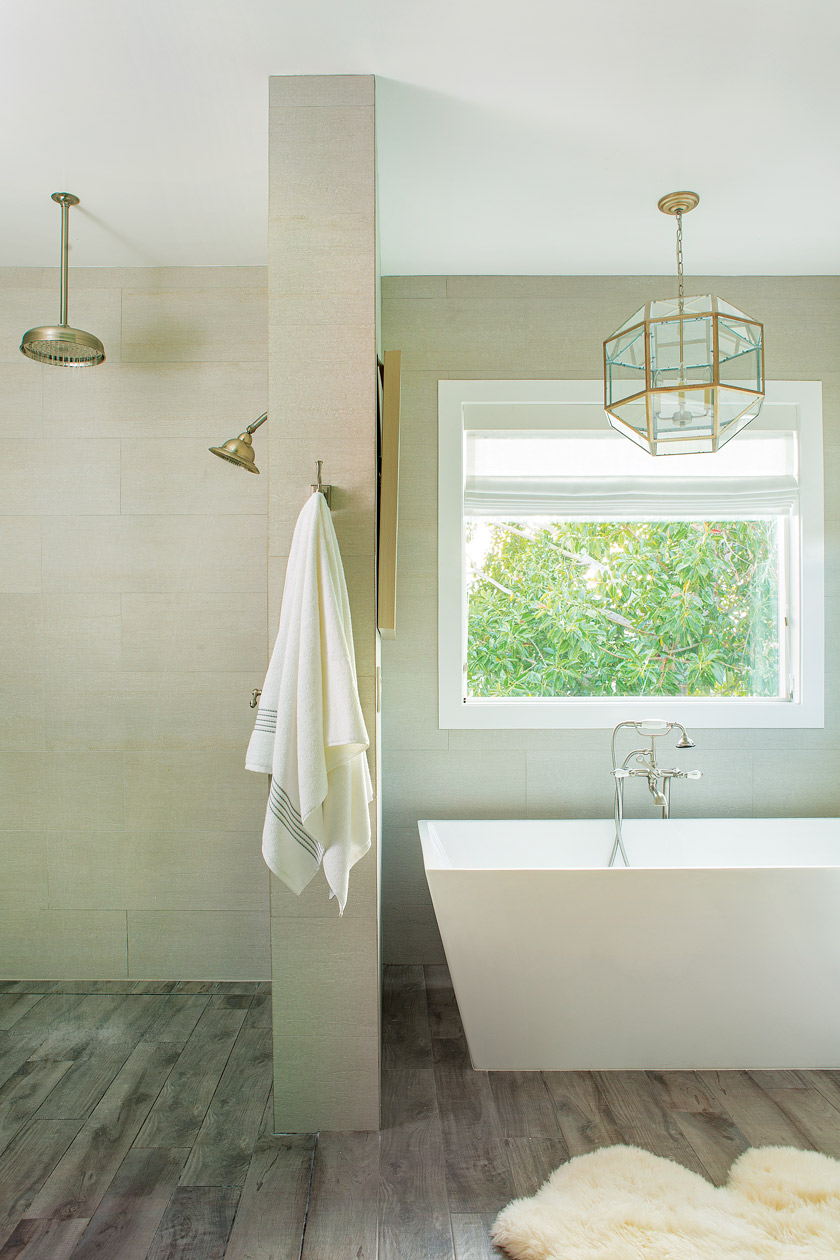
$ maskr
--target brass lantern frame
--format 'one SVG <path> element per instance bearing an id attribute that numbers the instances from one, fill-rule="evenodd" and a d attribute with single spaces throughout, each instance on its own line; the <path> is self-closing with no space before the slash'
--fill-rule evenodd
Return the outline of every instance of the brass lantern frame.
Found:
<path id="1" fill-rule="evenodd" d="M 719 310 L 718 298 L 712 293 L 709 311 L 692 311 L 670 316 L 651 316 L 651 307 L 657 299 L 646 302 L 644 318 L 633 325 L 622 328 L 603 341 L 604 410 L 621 428 L 621 432 L 640 445 L 641 432 L 633 428 L 615 409 L 644 399 L 648 450 L 653 454 L 679 454 L 679 443 L 697 442 L 697 434 L 669 437 L 665 443 L 654 435 L 653 401 L 655 396 L 669 394 L 695 395 L 712 393 L 713 417 L 710 453 L 716 452 L 728 439 L 728 431 L 755 402 L 763 400 L 765 377 L 764 350 L 764 324 L 740 312 L 737 317 Z M 701 384 L 682 384 L 652 387 L 651 330 L 656 324 L 683 323 L 698 319 L 711 320 L 712 336 L 711 381 Z M 762 392 L 721 381 L 719 349 L 720 345 L 719 320 L 734 318 L 739 322 L 758 330 L 759 373 Z M 623 397 L 610 405 L 608 347 L 620 337 L 624 338 L 637 330 L 643 330 L 644 344 L 644 388 Z M 743 394 L 748 398 L 743 410 L 726 424 L 722 435 L 720 425 L 720 390 Z M 661 443 L 666 447 L 661 452 L 656 449 Z"/>

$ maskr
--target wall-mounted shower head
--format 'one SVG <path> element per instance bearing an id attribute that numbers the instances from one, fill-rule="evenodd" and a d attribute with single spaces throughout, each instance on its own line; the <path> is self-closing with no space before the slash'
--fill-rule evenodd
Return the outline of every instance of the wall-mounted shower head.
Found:
<path id="1" fill-rule="evenodd" d="M 259 474 L 252 445 L 251 435 L 267 418 L 267 413 L 265 413 L 236 438 L 230 439 L 221 446 L 208 448 L 212 453 L 229 462 L 250 472 Z"/>
<path id="2" fill-rule="evenodd" d="M 79 204 L 79 198 L 72 194 L 55 192 L 51 196 L 61 207 L 62 216 L 61 239 L 61 290 L 60 323 L 56 326 L 42 326 L 30 329 L 23 335 L 20 350 L 27 357 L 41 363 L 62 366 L 95 366 L 105 361 L 105 352 L 101 341 L 92 334 L 69 326 L 67 322 L 68 261 L 69 249 L 69 206 Z"/>

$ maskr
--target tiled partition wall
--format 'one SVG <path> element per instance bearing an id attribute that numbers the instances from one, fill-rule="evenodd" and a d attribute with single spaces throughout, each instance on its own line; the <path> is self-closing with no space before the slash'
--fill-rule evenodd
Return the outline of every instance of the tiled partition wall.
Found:
<path id="1" fill-rule="evenodd" d="M 18 347 L 24 329 L 56 318 L 58 270 L 0 271 L 0 563 L 0 973 L 1 977 L 257 979 L 269 977 L 268 879 L 258 849 L 266 792 L 265 779 L 244 772 L 244 753 L 251 727 L 250 692 L 263 678 L 266 661 L 266 481 L 214 458 L 206 449 L 236 434 L 266 408 L 266 269 L 75 270 L 70 266 L 70 312 L 73 323 L 102 337 L 108 360 L 93 370 L 46 368 L 21 357 Z"/>
<path id="2" fill-rule="evenodd" d="M 383 838 L 383 958 L 390 963 L 439 962 L 443 954 L 425 882 L 416 825 L 417 817 L 607 817 L 612 807 L 608 731 L 448 731 L 437 728 L 437 381 L 442 378 L 600 378 L 602 341 L 648 298 L 674 292 L 672 277 L 392 277 L 383 279 L 383 345 L 403 352 L 397 639 L 382 644 Z M 840 284 L 837 277 L 720 277 L 691 280 L 691 292 L 714 291 L 765 322 L 767 376 L 772 379 L 821 379 L 824 383 L 826 513 L 827 685 L 825 729 L 700 731 L 696 749 L 679 755 L 683 768 L 701 768 L 705 777 L 675 794 L 675 810 L 684 815 L 827 815 L 840 813 L 840 680 L 834 624 L 840 607 Z M 646 809 L 629 794 L 629 813 Z"/>
<path id="3" fill-rule="evenodd" d="M 270 79 L 269 360 L 269 603 L 271 624 L 276 626 L 293 526 L 315 476 L 315 460 L 323 459 L 323 480 L 334 485 L 332 511 L 348 586 L 361 700 L 371 744 L 369 759 L 372 776 L 376 773 L 375 731 L 376 313 L 374 86 L 373 76 L 301 76 Z M 348 904 L 341 918 L 320 872 L 298 899 L 277 880 L 271 882 L 275 1065 L 275 1118 L 277 1131 L 376 1129 L 379 1123 L 379 970 L 378 851 L 375 803 L 373 847 L 351 872 Z"/>

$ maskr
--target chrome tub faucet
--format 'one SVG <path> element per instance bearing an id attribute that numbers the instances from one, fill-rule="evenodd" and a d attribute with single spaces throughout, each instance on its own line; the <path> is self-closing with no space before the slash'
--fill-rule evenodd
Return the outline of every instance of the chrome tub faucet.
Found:
<path id="1" fill-rule="evenodd" d="M 656 759 L 656 739 L 676 729 L 682 734 L 675 747 L 684 749 L 696 746 L 681 723 L 654 719 L 640 721 L 623 721 L 613 729 L 611 743 L 612 774 L 615 781 L 614 814 L 615 826 L 615 839 L 608 866 L 612 867 L 619 852 L 626 867 L 630 865 L 624 845 L 622 831 L 624 812 L 624 780 L 633 777 L 645 778 L 654 805 L 661 809 L 662 819 L 670 817 L 670 786 L 674 778 L 697 779 L 703 776 L 701 770 L 683 771 L 675 767 L 668 768 L 659 766 Z M 624 727 L 631 727 L 640 735 L 650 740 L 650 746 L 630 750 L 619 768 L 616 761 L 616 735 Z"/>

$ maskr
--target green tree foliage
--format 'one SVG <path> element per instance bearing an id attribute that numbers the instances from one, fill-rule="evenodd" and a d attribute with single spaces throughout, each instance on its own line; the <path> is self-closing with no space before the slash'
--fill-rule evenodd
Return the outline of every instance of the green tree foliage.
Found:
<path id="1" fill-rule="evenodd" d="M 469 521 L 467 537 L 474 568 L 469 581 L 468 692 L 470 697 L 683 696 L 774 696 L 778 694 L 779 649 L 777 524 L 773 519 L 742 521 L 594 521 L 529 519 L 503 522 Z"/>

